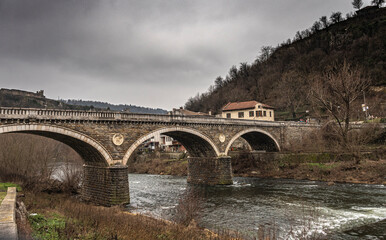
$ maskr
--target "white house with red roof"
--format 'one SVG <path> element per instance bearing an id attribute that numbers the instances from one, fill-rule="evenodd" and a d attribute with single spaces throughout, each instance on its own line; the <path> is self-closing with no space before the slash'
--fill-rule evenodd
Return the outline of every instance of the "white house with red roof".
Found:
<path id="1" fill-rule="evenodd" d="M 222 108 L 222 118 L 233 118 L 240 119 L 255 120 L 270 121 L 274 121 L 274 108 L 268 105 L 255 101 L 248 101 L 244 102 L 230 102 Z"/>

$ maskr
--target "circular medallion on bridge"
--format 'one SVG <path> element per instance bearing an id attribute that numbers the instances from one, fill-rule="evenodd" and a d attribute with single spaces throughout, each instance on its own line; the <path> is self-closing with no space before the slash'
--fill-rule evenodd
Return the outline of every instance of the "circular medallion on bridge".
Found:
<path id="1" fill-rule="evenodd" d="M 123 135 L 118 133 L 119 134 L 114 134 L 112 138 L 113 143 L 118 146 L 122 145 L 123 141 L 124 141 L 124 137 Z"/>
<path id="2" fill-rule="evenodd" d="M 224 134 L 220 134 L 219 137 L 220 142 L 222 142 L 222 144 L 225 140 L 226 139 Z"/>

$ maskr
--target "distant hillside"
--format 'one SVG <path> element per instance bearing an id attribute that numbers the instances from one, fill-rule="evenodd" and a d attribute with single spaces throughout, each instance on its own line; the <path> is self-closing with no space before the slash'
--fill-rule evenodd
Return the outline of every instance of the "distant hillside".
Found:
<path id="1" fill-rule="evenodd" d="M 91 107 L 69 105 L 65 103 L 51 99 L 46 98 L 43 91 L 39 91 L 35 93 L 16 89 L 6 89 L 2 88 L 0 91 L 0 107 L 9 107 L 32 108 L 38 108 L 61 109 L 85 110 L 87 110 Z"/>
<path id="2" fill-rule="evenodd" d="M 206 93 L 198 94 L 194 97 L 189 98 L 185 105 L 186 109 L 193 111 L 220 113 L 221 109 L 227 102 L 255 100 L 274 106 L 278 112 L 281 112 L 282 119 L 298 117 L 299 113 L 310 109 L 310 102 L 307 96 L 312 76 L 316 74 L 320 74 L 333 63 L 341 63 L 345 60 L 352 65 L 360 67 L 365 75 L 371 79 L 373 87 L 366 94 L 366 99 L 373 114 L 380 115 L 385 114 L 384 109 L 386 98 L 386 8 L 370 7 L 371 11 L 356 15 L 349 14 L 344 21 L 341 15 L 334 13 L 330 18 L 322 17 L 309 29 L 297 33 L 293 40 L 289 39 L 277 47 L 263 47 L 258 58 L 251 64 L 241 63 L 239 67 L 233 66 L 225 78 L 219 76 Z M 358 105 L 358 117 L 361 113 L 360 105 Z"/>
<path id="3" fill-rule="evenodd" d="M 91 106 L 96 108 L 113 110 L 116 111 L 127 111 L 134 113 L 138 113 L 159 114 L 167 114 L 167 111 L 159 108 L 155 109 L 154 108 L 138 107 L 140 106 L 122 104 L 116 105 L 105 102 L 94 101 L 76 100 L 61 100 L 65 103 L 70 105 L 83 106 Z"/>
<path id="4" fill-rule="evenodd" d="M 56 101 L 58 100 L 49 99 L 44 96 L 44 91 L 39 91 L 35 93 L 16 89 L 6 89 L 2 88 L 0 91 L 0 107 L 10 107 L 33 108 L 39 108 L 60 109 L 83 110 L 91 110 L 89 109 L 98 110 L 129 111 L 133 113 L 163 114 L 167 114 L 167 111 L 162 109 L 157 109 L 142 107 L 130 105 L 115 105 L 107 103 L 95 101 L 71 100 L 64 100 Z"/>

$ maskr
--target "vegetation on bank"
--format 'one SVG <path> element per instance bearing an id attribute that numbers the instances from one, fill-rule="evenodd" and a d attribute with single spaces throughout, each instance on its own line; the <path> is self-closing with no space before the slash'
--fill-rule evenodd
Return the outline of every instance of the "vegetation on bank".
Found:
<path id="1" fill-rule="evenodd" d="M 386 154 L 386 149 L 378 149 L 371 153 L 358 155 L 350 153 L 343 154 L 329 153 L 296 153 L 270 154 L 261 156 L 245 152 L 236 152 L 232 153 L 232 168 L 234 176 L 245 177 L 270 178 L 276 178 L 297 179 L 333 182 L 360 183 L 375 184 L 386 184 L 384 177 L 386 170 L 386 159 L 381 158 Z M 183 176 L 187 176 L 187 160 L 155 159 L 149 159 L 145 161 L 130 163 L 129 172 L 133 173 Z"/>
<path id="2" fill-rule="evenodd" d="M 128 164 L 128 170 L 130 173 L 151 174 L 167 175 L 182 176 L 187 176 L 187 169 L 188 161 L 186 155 L 181 158 L 173 159 L 166 156 L 162 156 L 153 151 L 152 153 L 144 153 L 139 157 L 138 155 L 130 160 Z"/>
<path id="3" fill-rule="evenodd" d="M 232 166 L 235 176 L 269 178 L 274 178 L 297 179 L 333 182 L 357 183 L 376 184 L 386 184 L 384 177 L 386 170 L 386 159 L 375 158 L 364 155 L 359 157 L 355 155 L 351 154 L 287 154 L 276 160 L 263 158 L 248 153 L 244 153 L 237 158 L 232 158 Z M 385 150 L 382 151 L 384 156 Z"/>
<path id="4" fill-rule="evenodd" d="M 203 229 L 200 229 L 195 226 L 187 226 L 175 223 L 157 219 L 137 214 L 132 214 L 119 207 L 108 207 L 95 206 L 80 202 L 74 196 L 70 196 L 66 194 L 56 194 L 25 192 L 25 195 L 18 199 L 24 202 L 29 213 L 27 226 L 18 226 L 24 229 L 22 239 L 54 239 L 177 239 L 231 239 L 230 235 L 226 234 L 218 235 Z M 236 237 L 232 239 L 240 239 Z"/>

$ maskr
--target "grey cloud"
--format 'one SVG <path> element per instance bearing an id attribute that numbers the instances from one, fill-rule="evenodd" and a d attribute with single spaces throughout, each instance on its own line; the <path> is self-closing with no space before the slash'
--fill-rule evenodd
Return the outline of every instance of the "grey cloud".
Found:
<path id="1" fill-rule="evenodd" d="M 198 92 L 203 92 L 212 84 L 216 76 L 226 74 L 230 66 L 243 62 L 252 62 L 258 54 L 261 45 L 275 45 L 294 36 L 295 32 L 311 26 L 314 21 L 323 15 L 328 15 L 333 11 L 347 12 L 352 10 L 350 1 L 338 0 L 308 1 L 282 0 L 269 1 L 261 0 L 213 0 L 209 1 L 161 0 L 128 1 L 120 0 L 35 0 L 31 1 L 15 0 L 0 0 L 0 64 L 0 81 L 2 87 L 16 87 L 28 90 L 46 88 L 46 95 L 90 99 L 168 108 L 183 105 L 187 98 Z M 154 101 L 154 96 L 161 100 Z"/>

